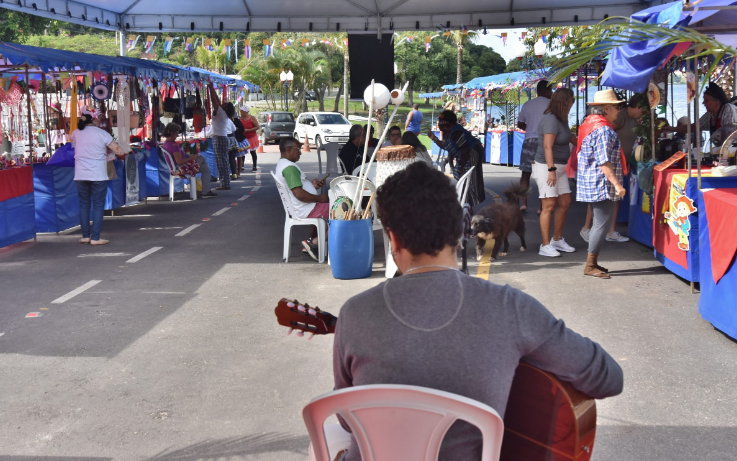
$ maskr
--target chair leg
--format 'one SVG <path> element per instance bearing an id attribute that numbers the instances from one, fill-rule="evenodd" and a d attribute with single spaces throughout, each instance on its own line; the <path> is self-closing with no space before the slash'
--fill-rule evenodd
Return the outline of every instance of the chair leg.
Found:
<path id="1" fill-rule="evenodd" d="M 325 221 L 321 219 L 318 226 L 318 232 L 319 263 L 323 263 L 325 260 L 326 247 L 327 245 L 325 237 L 326 237 L 326 225 Z"/>
<path id="2" fill-rule="evenodd" d="M 285 223 L 284 236 L 283 259 L 287 263 L 290 253 L 291 228 L 292 228 L 291 222 L 288 219 Z"/>
<path id="3" fill-rule="evenodd" d="M 169 200 L 172 201 L 174 200 L 174 176 L 170 176 L 169 179 Z"/>
<path id="4" fill-rule="evenodd" d="M 393 278 L 396 273 L 398 268 L 395 262 L 391 253 L 391 247 L 388 235 L 387 235 L 386 231 L 383 231 L 384 244 L 385 252 L 385 259 L 386 263 L 385 276 L 387 278 Z"/>
<path id="5" fill-rule="evenodd" d="M 191 176 L 189 177 L 190 191 L 190 195 L 192 200 L 196 200 L 197 199 L 196 180 L 196 176 Z"/>

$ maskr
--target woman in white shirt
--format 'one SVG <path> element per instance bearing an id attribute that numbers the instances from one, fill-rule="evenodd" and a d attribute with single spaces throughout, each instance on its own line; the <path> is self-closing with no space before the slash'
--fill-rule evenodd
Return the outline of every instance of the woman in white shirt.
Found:
<path id="1" fill-rule="evenodd" d="M 107 168 L 108 150 L 120 158 L 124 158 L 125 154 L 109 133 L 98 127 L 99 122 L 98 113 L 94 112 L 84 112 L 78 124 L 78 129 L 71 133 L 71 139 L 75 149 L 75 175 L 74 179 L 77 185 L 80 205 L 80 223 L 83 237 L 78 241 L 83 244 L 102 245 L 110 242 L 100 238 L 108 180 Z M 90 210 L 91 206 L 93 226 L 90 232 Z"/>
<path id="2" fill-rule="evenodd" d="M 229 123 L 235 114 L 235 108 L 231 101 L 221 104 L 219 96 L 210 82 L 208 89 L 213 110 L 211 122 L 213 151 L 216 164 L 221 185 L 215 190 L 229 190 L 231 178 L 229 174 L 228 153 L 228 148 L 229 142 L 227 137 L 229 132 Z"/>

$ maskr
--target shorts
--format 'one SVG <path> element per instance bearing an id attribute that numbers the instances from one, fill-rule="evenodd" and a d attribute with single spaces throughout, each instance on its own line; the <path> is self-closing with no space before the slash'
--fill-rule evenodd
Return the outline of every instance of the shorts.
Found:
<path id="1" fill-rule="evenodd" d="M 565 169 L 566 165 L 562 164 L 554 164 L 557 168 L 556 172 L 557 180 L 555 186 L 549 186 L 547 181 L 548 177 L 548 168 L 546 163 L 532 163 L 532 176 L 535 180 L 539 190 L 540 198 L 554 198 L 564 194 L 570 194 L 571 192 L 570 186 Z"/>
<path id="2" fill-rule="evenodd" d="M 522 145 L 519 169 L 524 172 L 532 172 L 532 165 L 534 162 L 534 158 L 537 153 L 538 149 L 538 138 L 528 138 L 524 140 Z"/>
<path id="3" fill-rule="evenodd" d="M 316 203 L 314 208 L 309 214 L 306 218 L 322 218 L 328 221 L 329 217 L 330 205 L 327 203 Z"/>

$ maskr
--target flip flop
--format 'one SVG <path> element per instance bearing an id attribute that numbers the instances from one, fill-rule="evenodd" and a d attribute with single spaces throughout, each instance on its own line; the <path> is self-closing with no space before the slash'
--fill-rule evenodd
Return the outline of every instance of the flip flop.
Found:
<path id="1" fill-rule="evenodd" d="M 605 279 L 609 279 L 611 278 L 610 274 L 603 272 L 596 272 L 598 273 L 584 274 L 584 276 L 588 276 L 596 278 Z"/>

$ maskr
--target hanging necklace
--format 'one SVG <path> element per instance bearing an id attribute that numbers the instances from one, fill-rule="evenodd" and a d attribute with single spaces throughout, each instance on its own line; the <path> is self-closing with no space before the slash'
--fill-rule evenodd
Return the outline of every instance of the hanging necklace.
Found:
<path id="1" fill-rule="evenodd" d="M 404 272 L 405 275 L 408 274 L 413 271 L 425 268 L 441 268 L 458 271 L 459 270 L 458 268 L 444 265 L 422 265 L 424 266 L 419 266 L 408 269 Z"/>
<path id="2" fill-rule="evenodd" d="M 441 267 L 451 269 L 456 271 L 456 276 L 460 293 L 458 305 L 455 311 L 449 320 L 440 326 L 432 328 L 424 328 L 415 326 L 410 324 L 404 320 L 394 311 L 388 291 L 389 286 L 391 279 L 386 281 L 383 288 L 384 299 L 388 309 L 395 318 L 406 327 L 419 331 L 426 332 L 432 332 L 440 330 L 451 324 L 459 314 L 464 302 L 464 295 L 463 284 L 458 269 L 449 266 L 435 265 L 430 265 L 426 266 L 421 266 L 405 271 L 405 274 L 413 270 L 428 267 Z"/>

